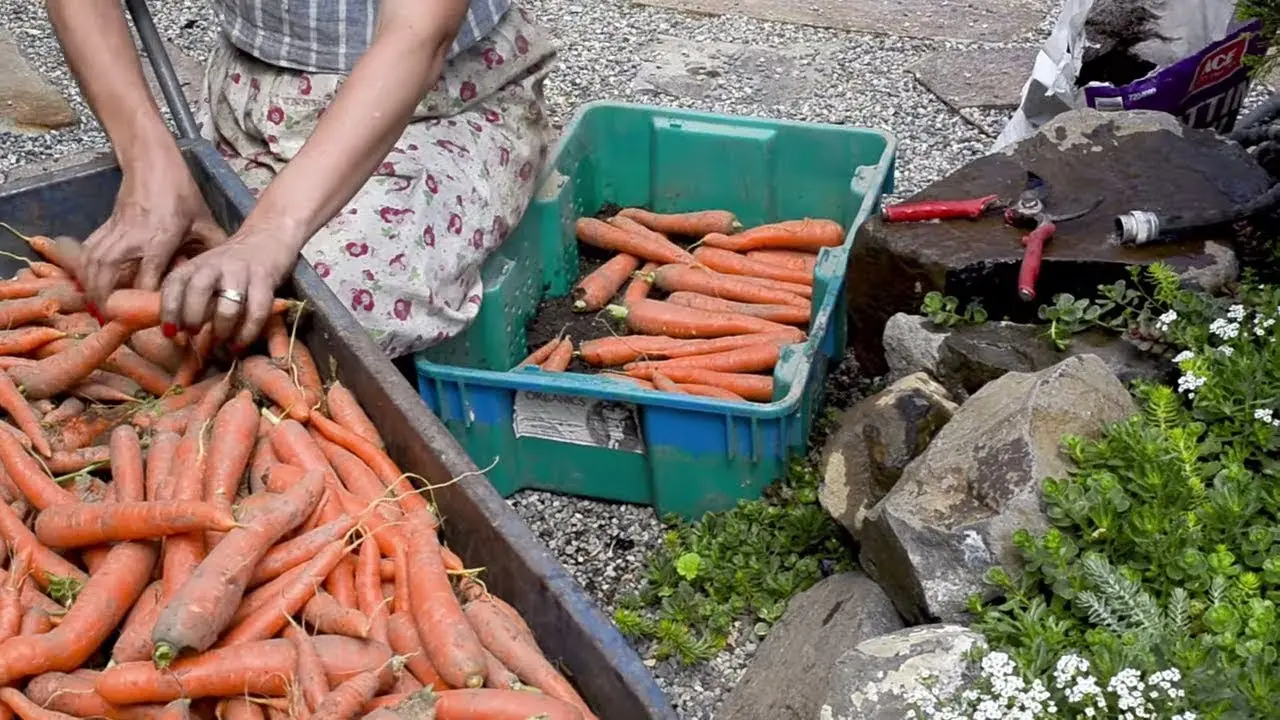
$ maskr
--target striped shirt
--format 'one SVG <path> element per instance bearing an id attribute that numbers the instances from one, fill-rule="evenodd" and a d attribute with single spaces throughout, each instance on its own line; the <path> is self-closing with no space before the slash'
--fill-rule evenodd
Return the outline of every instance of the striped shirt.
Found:
<path id="1" fill-rule="evenodd" d="M 302 71 L 347 73 L 372 42 L 377 18 L 378 0 L 212 0 L 225 33 L 235 46 L 261 61 L 281 67 Z M 470 7 L 448 56 L 452 58 L 489 34 L 511 6 L 511 0 L 470 0 Z"/>

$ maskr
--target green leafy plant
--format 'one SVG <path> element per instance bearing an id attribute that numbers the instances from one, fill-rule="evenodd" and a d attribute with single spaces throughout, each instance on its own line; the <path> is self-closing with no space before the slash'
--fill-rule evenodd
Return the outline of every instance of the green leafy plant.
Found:
<path id="1" fill-rule="evenodd" d="M 979 301 L 973 300 L 962 311 L 958 311 L 960 303 L 958 299 L 952 296 L 944 296 L 941 292 L 931 291 L 925 296 L 920 311 L 934 324 L 943 327 L 953 327 L 961 325 L 978 325 L 986 322 L 988 318 L 987 313 L 982 307 Z"/>
<path id="2" fill-rule="evenodd" d="M 1057 349 L 1066 350 L 1072 336 L 1092 326 L 1098 320 L 1102 309 L 1086 298 L 1078 300 L 1070 294 L 1063 293 L 1054 296 L 1052 305 L 1044 305 L 1039 308 L 1039 319 L 1049 321 L 1047 336 Z"/>
<path id="3" fill-rule="evenodd" d="M 760 500 L 740 502 L 735 509 L 707 515 L 692 524 L 671 518 L 662 548 L 650 559 L 641 592 L 623 599 L 613 617 L 619 629 L 629 637 L 654 641 L 654 655 L 660 659 L 673 657 L 688 665 L 709 660 L 724 648 L 739 625 L 762 637 L 782 615 L 790 598 L 821 580 L 824 570 L 838 572 L 852 568 L 850 551 L 840 542 L 838 527 L 816 501 L 819 478 L 814 467 L 799 461 L 793 463 L 786 478 Z"/>

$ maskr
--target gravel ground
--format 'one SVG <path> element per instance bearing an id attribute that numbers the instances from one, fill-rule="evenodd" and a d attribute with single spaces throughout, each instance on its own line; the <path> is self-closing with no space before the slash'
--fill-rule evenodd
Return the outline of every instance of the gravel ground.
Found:
<path id="1" fill-rule="evenodd" d="M 886 128 L 899 138 L 897 193 L 906 195 L 983 153 L 1010 114 L 1006 111 L 951 111 L 904 70 L 927 51 L 966 46 L 958 43 L 864 35 L 736 17 L 705 17 L 629 4 L 628 0 L 525 0 L 525 6 L 554 30 L 562 46 L 557 69 L 546 85 L 551 118 L 561 126 L 582 102 L 603 99 L 631 100 L 722 112 Z M 619 598 L 637 588 L 646 555 L 661 542 L 663 528 L 651 510 L 527 491 L 512 499 L 512 505 L 559 556 L 571 573 L 609 614 Z M 640 93 L 631 86 L 647 45 L 663 34 L 691 41 L 766 45 L 776 48 L 811 49 L 805 57 L 830 80 L 824 91 L 799 98 L 785 106 L 764 104 L 748 90 L 748 78 L 726 73 L 702 102 Z M 69 97 L 85 122 L 71 130 L 43 135 L 0 135 L 0 173 L 23 164 L 44 161 L 79 152 L 106 150 L 106 143 L 69 76 L 40 4 L 22 0 L 0 0 L 0 11 L 28 59 Z M 737 683 L 756 648 L 746 641 L 704 667 L 690 668 L 649 662 L 684 718 L 709 719 L 725 693 Z M 205 58 L 217 26 L 203 0 L 152 0 L 153 10 L 162 33 L 194 58 Z M 866 388 L 853 366 L 847 364 L 833 374 L 831 395 L 842 404 L 858 398 Z M 1052 25 L 1056 8 L 1041 26 L 1014 44 L 1037 45 Z"/>

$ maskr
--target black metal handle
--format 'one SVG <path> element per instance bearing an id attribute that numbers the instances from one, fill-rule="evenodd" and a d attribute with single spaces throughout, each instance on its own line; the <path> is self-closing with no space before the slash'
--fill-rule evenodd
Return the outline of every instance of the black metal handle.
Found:
<path id="1" fill-rule="evenodd" d="M 142 45 L 147 53 L 161 91 L 170 110 L 180 138 L 185 139 L 196 139 L 200 134 L 197 124 L 186 97 L 181 88 L 181 84 L 155 25 L 149 8 L 144 0 L 125 0 L 125 4 L 131 16 Z"/>

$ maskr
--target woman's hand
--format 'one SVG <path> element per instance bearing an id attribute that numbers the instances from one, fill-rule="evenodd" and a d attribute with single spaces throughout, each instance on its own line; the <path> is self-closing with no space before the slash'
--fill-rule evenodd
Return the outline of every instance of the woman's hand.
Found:
<path id="1" fill-rule="evenodd" d="M 288 277 L 296 262 L 303 243 L 296 241 L 278 228 L 253 225 L 251 217 L 227 242 L 197 256 L 169 273 L 161 287 L 162 332 L 171 337 L 180 327 L 194 332 L 211 320 L 216 340 L 230 342 L 233 353 L 250 345 L 261 333 L 269 316 L 276 288 Z"/>
<path id="2" fill-rule="evenodd" d="M 148 290 L 158 289 L 164 274 L 178 248 L 190 240 L 209 247 L 225 242 L 226 236 L 214 220 L 181 156 L 176 153 L 140 166 L 137 172 L 125 171 L 112 216 L 84 242 L 76 273 L 91 302 L 102 303 L 112 290 L 124 284 Z"/>

